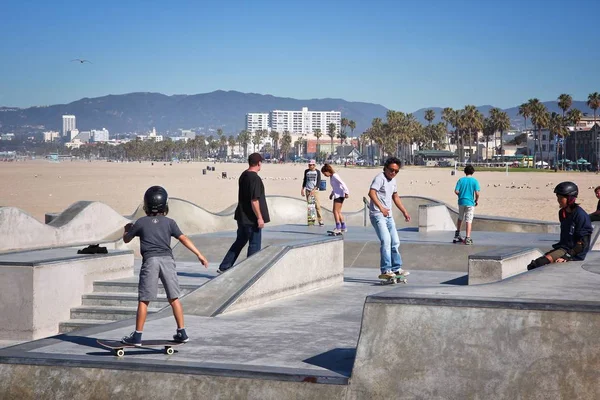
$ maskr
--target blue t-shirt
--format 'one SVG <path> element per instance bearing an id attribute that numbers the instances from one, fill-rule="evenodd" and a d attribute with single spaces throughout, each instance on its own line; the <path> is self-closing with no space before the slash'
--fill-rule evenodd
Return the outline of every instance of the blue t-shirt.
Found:
<path id="1" fill-rule="evenodd" d="M 458 197 L 458 206 L 475 206 L 475 192 L 480 192 L 480 187 L 478 181 L 474 177 L 470 176 L 466 176 L 459 179 L 456 184 L 455 190 L 459 192 Z"/>

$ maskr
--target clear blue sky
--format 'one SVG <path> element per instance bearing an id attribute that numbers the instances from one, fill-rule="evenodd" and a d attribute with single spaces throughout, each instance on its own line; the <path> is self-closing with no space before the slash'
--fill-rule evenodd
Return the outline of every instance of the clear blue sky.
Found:
<path id="1" fill-rule="evenodd" d="M 569 93 L 577 100 L 585 100 L 588 94 L 600 90 L 600 37 L 595 28 L 600 10 L 600 1 L 574 0 L 570 2 L 553 0 L 492 1 L 418 0 L 272 1 L 263 0 L 173 1 L 173 5 L 156 0 L 134 1 L 70 1 L 23 0 L 3 2 L 0 28 L 0 105 L 21 107 L 72 102 L 81 98 L 140 91 L 170 94 L 194 94 L 223 89 L 305 99 L 330 97 L 377 103 L 393 109 L 409 112 L 428 106 L 462 107 L 466 104 L 512 107 L 534 97 L 544 100 L 554 99 L 561 93 Z M 74 58 L 88 58 L 93 64 L 69 62 Z"/>

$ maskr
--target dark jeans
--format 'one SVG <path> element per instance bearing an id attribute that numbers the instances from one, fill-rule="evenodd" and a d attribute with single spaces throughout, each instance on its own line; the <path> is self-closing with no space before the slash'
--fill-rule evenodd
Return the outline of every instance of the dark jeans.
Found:
<path id="1" fill-rule="evenodd" d="M 243 225 L 238 222 L 237 236 L 235 241 L 228 251 L 220 265 L 219 270 L 224 271 L 232 267 L 245 245 L 249 242 L 247 256 L 249 257 L 261 250 L 261 244 L 262 230 L 255 226 L 249 225 Z"/>

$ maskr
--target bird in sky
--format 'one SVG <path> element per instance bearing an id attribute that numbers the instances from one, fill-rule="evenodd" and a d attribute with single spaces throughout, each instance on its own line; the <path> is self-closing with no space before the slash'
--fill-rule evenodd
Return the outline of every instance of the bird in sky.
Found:
<path id="1" fill-rule="evenodd" d="M 76 61 L 81 63 L 82 63 L 82 64 L 86 62 L 89 63 L 91 63 L 91 61 L 83 59 L 74 59 L 70 61 L 72 62 Z"/>

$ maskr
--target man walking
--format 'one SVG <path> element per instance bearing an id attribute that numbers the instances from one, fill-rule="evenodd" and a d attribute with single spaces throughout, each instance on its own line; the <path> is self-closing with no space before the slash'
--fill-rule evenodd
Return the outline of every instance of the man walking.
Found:
<path id="1" fill-rule="evenodd" d="M 308 166 L 309 168 L 305 170 L 304 175 L 302 186 L 301 195 L 306 198 L 308 203 L 310 196 L 313 196 L 315 200 L 315 205 L 318 222 L 320 226 L 324 226 L 321 211 L 319 198 L 318 193 L 321 182 L 321 173 L 316 167 L 316 162 L 314 159 L 310 159 Z"/>
<path id="2" fill-rule="evenodd" d="M 261 249 L 262 228 L 270 221 L 266 200 L 264 186 L 262 181 L 258 173 L 261 169 L 263 158 L 259 153 L 253 153 L 248 158 L 249 168 L 242 173 L 239 179 L 238 203 L 235 213 L 235 218 L 238 226 L 236 239 L 226 254 L 217 271 L 218 273 L 222 273 L 232 267 L 246 243 L 249 243 L 248 247 L 247 256 L 250 257 Z"/>

